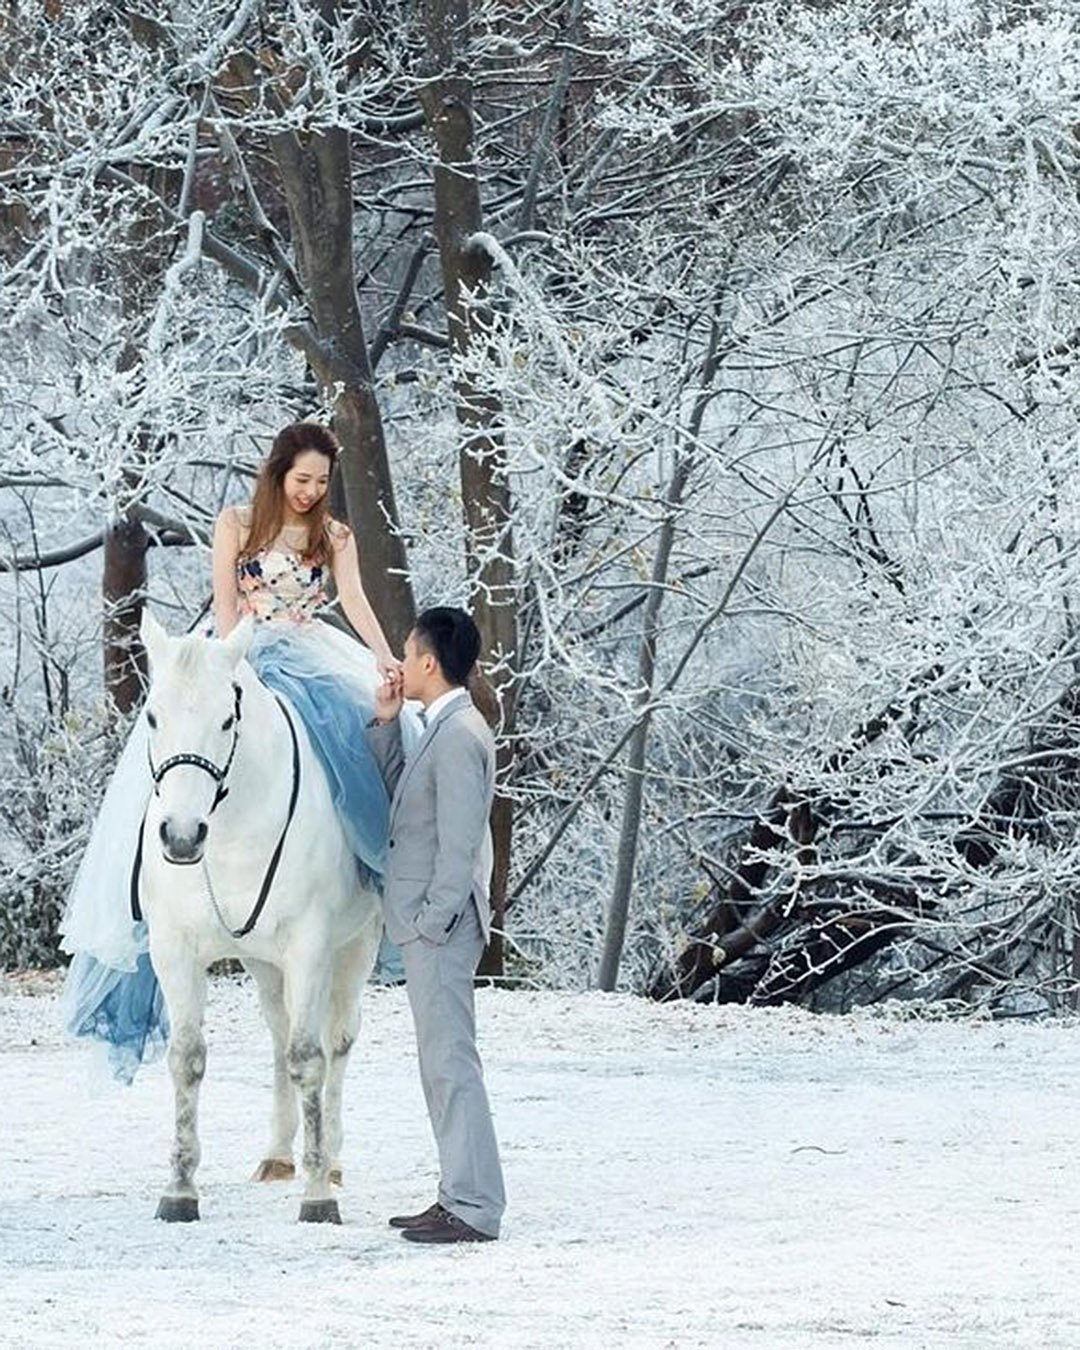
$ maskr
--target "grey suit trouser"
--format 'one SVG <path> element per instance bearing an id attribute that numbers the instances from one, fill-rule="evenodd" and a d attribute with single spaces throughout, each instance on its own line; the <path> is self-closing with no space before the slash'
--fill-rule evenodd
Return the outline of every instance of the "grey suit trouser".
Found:
<path id="1" fill-rule="evenodd" d="M 422 1085 L 439 1156 L 440 1172 L 438 1203 L 479 1231 L 497 1237 L 505 1203 L 502 1170 L 476 1042 L 473 979 L 485 943 L 474 906 L 470 903 L 446 943 L 434 946 L 421 937 L 402 944 L 407 990 L 415 1026 Z"/>

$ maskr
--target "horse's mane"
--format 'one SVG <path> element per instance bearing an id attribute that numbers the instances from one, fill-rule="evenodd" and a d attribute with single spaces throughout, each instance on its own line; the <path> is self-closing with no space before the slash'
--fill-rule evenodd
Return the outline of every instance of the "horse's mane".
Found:
<path id="1" fill-rule="evenodd" d="M 171 673 L 174 681 L 182 690 L 195 686 L 200 676 L 206 674 L 208 669 L 205 658 L 207 651 L 207 639 L 197 635 L 187 635 L 178 639 Z"/>

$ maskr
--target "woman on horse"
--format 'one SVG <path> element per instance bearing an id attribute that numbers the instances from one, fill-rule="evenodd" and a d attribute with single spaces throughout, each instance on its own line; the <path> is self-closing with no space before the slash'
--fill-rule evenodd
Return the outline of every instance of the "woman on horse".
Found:
<path id="1" fill-rule="evenodd" d="M 287 425 L 276 437 L 249 505 L 224 508 L 216 522 L 213 545 L 213 598 L 217 635 L 224 638 L 245 615 L 256 623 L 248 659 L 264 684 L 285 697 L 302 720 L 326 775 L 337 811 L 357 861 L 360 883 L 377 885 L 385 862 L 388 804 L 383 780 L 369 753 L 363 729 L 373 712 L 376 685 L 397 663 L 363 589 L 355 540 L 350 530 L 328 514 L 328 491 L 338 448 L 331 432 L 312 422 Z M 139 1063 L 160 1051 L 167 1037 L 162 997 L 148 957 L 146 925 L 133 920 L 129 896 L 142 821 L 152 788 L 144 714 L 139 714 L 105 796 L 74 883 L 62 927 L 62 948 L 73 955 L 65 989 L 65 1019 L 70 1032 L 106 1041 L 116 1075 L 130 1080 Z M 345 615 L 367 647 L 316 617 L 328 604 L 331 580 Z"/>
<path id="2" fill-rule="evenodd" d="M 262 468 L 251 505 L 224 509 L 217 520 L 213 545 L 214 613 L 218 637 L 226 637 L 241 617 L 251 615 L 257 627 L 247 658 L 265 684 L 286 697 L 301 717 L 329 779 L 336 807 L 361 867 L 378 876 L 382 872 L 386 843 L 388 804 L 377 768 L 366 750 L 364 727 L 373 714 L 375 687 L 397 664 L 362 586 L 356 542 L 351 531 L 328 514 L 328 491 L 338 447 L 330 432 L 317 424 L 295 423 L 280 431 Z M 329 624 L 312 622 L 328 602 L 327 583 L 332 579 L 345 617 L 367 645 L 367 650 Z"/>

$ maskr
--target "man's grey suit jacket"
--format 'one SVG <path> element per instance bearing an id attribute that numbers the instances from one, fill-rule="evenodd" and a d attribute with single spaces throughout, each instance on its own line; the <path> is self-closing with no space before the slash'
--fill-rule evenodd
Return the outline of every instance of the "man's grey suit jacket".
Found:
<path id="1" fill-rule="evenodd" d="M 403 751 L 399 719 L 367 728 L 368 740 L 392 797 L 383 905 L 387 936 L 399 945 L 419 935 L 440 946 L 450 937 L 469 903 L 474 903 L 485 941 L 490 937 L 491 915 L 489 898 L 492 858 L 489 817 L 494 790 L 495 748 L 492 733 L 465 691 L 441 709 L 407 760 Z"/>

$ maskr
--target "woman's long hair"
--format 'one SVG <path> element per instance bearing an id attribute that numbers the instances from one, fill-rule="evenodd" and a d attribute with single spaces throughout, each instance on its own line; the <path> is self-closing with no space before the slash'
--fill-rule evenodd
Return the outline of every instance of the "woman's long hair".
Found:
<path id="1" fill-rule="evenodd" d="M 284 480 L 299 455 L 311 450 L 327 458 L 332 473 L 340 448 L 330 430 L 313 422 L 297 422 L 284 427 L 276 436 L 268 456 L 260 470 L 252 500 L 250 527 L 240 555 L 241 561 L 249 559 L 273 544 L 281 533 L 285 520 Z M 300 552 L 305 559 L 316 565 L 325 565 L 330 557 L 329 514 L 330 493 L 329 489 L 306 516 L 307 540 Z"/>

